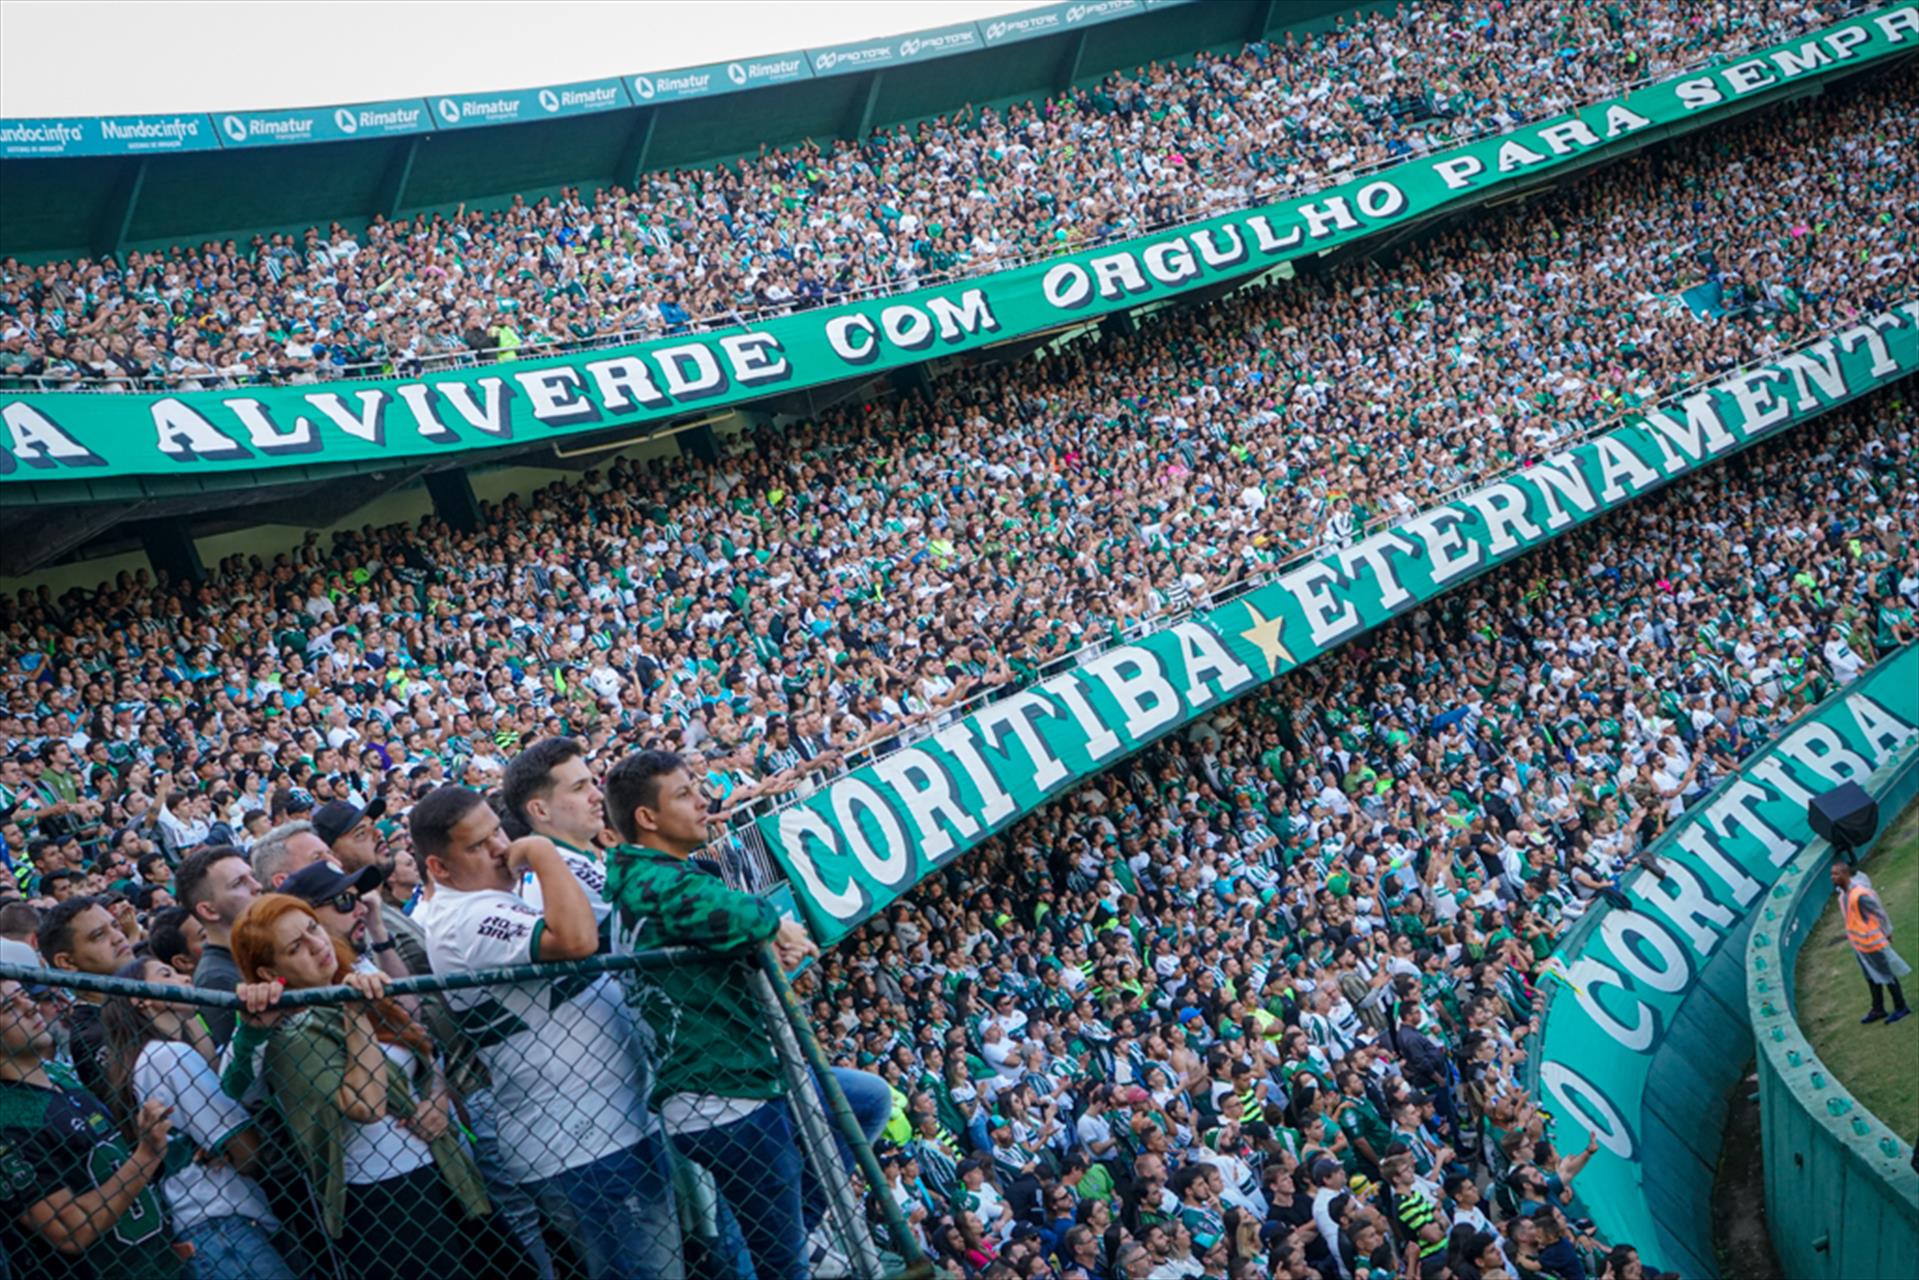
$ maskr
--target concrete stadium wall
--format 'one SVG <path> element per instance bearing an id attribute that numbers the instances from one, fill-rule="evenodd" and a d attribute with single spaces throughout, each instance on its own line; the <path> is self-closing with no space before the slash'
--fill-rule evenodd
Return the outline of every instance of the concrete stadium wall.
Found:
<path id="1" fill-rule="evenodd" d="M 1796 1019 L 1796 968 L 1802 945 L 1832 897 L 1826 872 L 1832 847 L 1822 839 L 1811 844 L 1784 871 L 1755 923 L 1746 949 L 1747 1005 L 1757 1052 L 1768 1227 L 1783 1273 L 1798 1280 L 1898 1280 L 1919 1274 L 1919 1172 L 1914 1171 L 1910 1138 L 1864 1109 L 1819 1059 Z M 1895 765 L 1880 797 L 1883 833 L 1919 791 L 1919 754 Z M 1911 1126 L 1919 1117 L 1890 1117 Z"/>
<path id="2" fill-rule="evenodd" d="M 1649 1264 L 1695 1280 L 1717 1277 L 1711 1197 L 1722 1148 L 1729 1099 L 1754 1051 L 1754 1024 L 1748 1007 L 1746 955 L 1756 921 L 1785 901 L 1779 877 L 1817 841 L 1806 820 L 1806 799 L 1850 776 L 1891 807 L 1919 786 L 1919 647 L 1906 646 L 1805 714 L 1686 814 L 1652 847 L 1670 880 L 1635 869 L 1622 882 L 1632 910 L 1593 904 L 1555 950 L 1556 973 L 1542 983 L 1541 1032 L 1528 1070 L 1535 1095 L 1555 1119 L 1554 1139 L 1562 1151 L 1578 1151 L 1591 1133 L 1601 1144 L 1575 1188 L 1583 1208 L 1613 1242 L 1635 1244 Z M 1788 1267 L 1788 1276 L 1860 1277 L 1862 1272 L 1804 1272 Z M 1805 1220 L 1797 1207 L 1785 1211 L 1787 1227 Z"/>

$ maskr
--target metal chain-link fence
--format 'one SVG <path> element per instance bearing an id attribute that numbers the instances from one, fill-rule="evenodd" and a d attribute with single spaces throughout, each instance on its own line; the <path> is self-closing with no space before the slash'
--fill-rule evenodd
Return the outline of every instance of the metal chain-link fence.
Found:
<path id="1" fill-rule="evenodd" d="M 917 1247 L 882 1179 L 867 1137 L 891 1117 L 896 1100 L 877 1077 L 829 1068 L 770 951 L 718 955 L 676 949 L 391 981 L 377 1000 L 347 985 L 286 986 L 270 1008 L 247 1013 L 239 996 L 193 987 L 157 961 L 107 977 L 0 964 L 0 1276 L 190 1277 L 194 1280 L 455 1280 L 779 1280 L 804 1276 L 866 1280 L 926 1273 Z"/>

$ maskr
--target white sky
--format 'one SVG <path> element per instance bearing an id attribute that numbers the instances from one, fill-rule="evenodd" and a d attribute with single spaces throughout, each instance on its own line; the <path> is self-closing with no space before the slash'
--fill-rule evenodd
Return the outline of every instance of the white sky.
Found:
<path id="1" fill-rule="evenodd" d="M 1037 5 L 1036 0 L 372 0 L 3 0 L 0 4 L 0 116 L 27 117 L 187 112 L 292 107 L 516 88 L 623 75 L 801 49 L 997 16 Z"/>

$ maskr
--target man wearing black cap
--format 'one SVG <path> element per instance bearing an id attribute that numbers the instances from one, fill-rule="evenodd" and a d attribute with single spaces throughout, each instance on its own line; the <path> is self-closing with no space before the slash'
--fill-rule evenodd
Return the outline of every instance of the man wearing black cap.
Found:
<path id="1" fill-rule="evenodd" d="M 363 808 L 345 800 L 331 800 L 320 807 L 311 817 L 315 830 L 326 843 L 342 866 L 350 870 L 379 865 L 385 843 L 376 825 L 385 812 L 384 798 L 376 798 Z"/>
<path id="2" fill-rule="evenodd" d="M 331 800 L 315 811 L 311 820 L 315 833 L 326 842 L 333 860 L 346 872 L 377 871 L 383 880 L 386 869 L 385 841 L 376 824 L 386 811 L 384 798 L 376 798 L 363 808 L 347 801 Z M 396 950 L 401 966 L 397 976 L 430 974 L 431 970 L 425 938 L 420 926 L 402 912 L 384 910 L 375 895 L 366 900 L 368 938 L 376 954 L 382 957 Z"/>

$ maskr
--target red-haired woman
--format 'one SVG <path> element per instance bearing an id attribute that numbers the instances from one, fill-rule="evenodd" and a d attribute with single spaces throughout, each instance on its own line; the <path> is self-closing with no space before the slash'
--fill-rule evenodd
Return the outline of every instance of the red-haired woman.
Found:
<path id="1" fill-rule="evenodd" d="M 261 1058 L 261 1074 L 319 1199 L 324 1229 L 344 1254 L 345 1273 L 364 1280 L 476 1274 L 474 1261 L 489 1275 L 522 1271 L 520 1252 L 493 1224 L 479 1173 L 451 1121 L 432 1039 L 385 991 L 384 974 L 355 972 L 350 951 L 331 936 L 305 901 L 279 893 L 255 899 L 233 927 L 230 947 L 246 982 L 273 982 L 295 991 L 349 983 L 369 999 L 338 1006 L 314 1006 L 286 1014 L 276 1022 Z"/>

